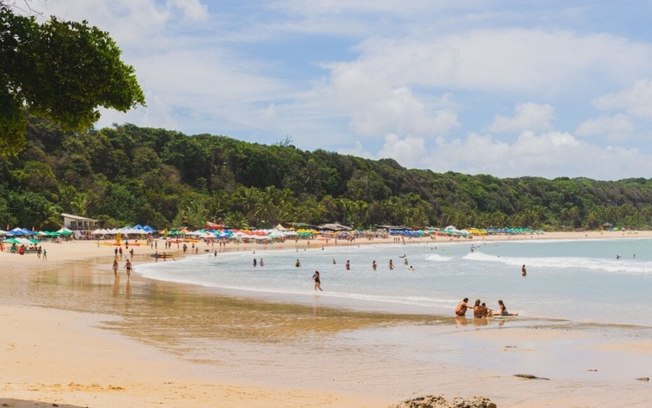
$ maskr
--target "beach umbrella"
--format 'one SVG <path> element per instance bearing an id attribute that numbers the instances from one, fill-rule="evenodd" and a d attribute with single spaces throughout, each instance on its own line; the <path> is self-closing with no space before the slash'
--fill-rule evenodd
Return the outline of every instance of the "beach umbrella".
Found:
<path id="1" fill-rule="evenodd" d="M 65 227 L 64 227 L 55 232 L 61 235 L 65 236 L 69 236 L 72 234 L 72 230 L 69 229 Z"/>
<path id="2" fill-rule="evenodd" d="M 23 229 L 18 227 L 15 228 L 7 232 L 6 236 L 13 236 L 11 237 L 17 236 L 21 236 L 25 235 L 25 233 Z"/>

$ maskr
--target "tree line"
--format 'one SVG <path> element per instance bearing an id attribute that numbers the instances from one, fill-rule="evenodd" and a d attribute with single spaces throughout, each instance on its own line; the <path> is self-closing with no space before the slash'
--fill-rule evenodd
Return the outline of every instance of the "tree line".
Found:
<path id="1" fill-rule="evenodd" d="M 207 220 L 241 228 L 250 227 L 265 228 L 281 223 L 303 222 L 312 224 L 338 222 L 358 228 L 367 228 L 387 224 L 419 228 L 428 226 L 529 227 L 540 229 L 596 229 L 606 223 L 629 228 L 649 228 L 652 222 L 652 181 L 644 178 L 604 181 L 581 178 L 546 179 L 537 177 L 499 178 L 488 175 L 467 175 L 453 172 L 437 173 L 428 170 L 406 169 L 391 159 L 372 160 L 320 150 L 303 151 L 286 142 L 273 145 L 250 143 L 223 136 L 205 134 L 190 136 L 170 130 L 138 127 L 130 124 L 89 131 L 64 131 L 47 120 L 31 118 L 27 127 L 25 149 L 19 154 L 0 159 L 0 227 L 15 226 L 49 229 L 59 226 L 61 211 L 98 219 L 107 227 L 140 224 L 148 224 L 158 228 L 186 226 L 199 229 Z"/>

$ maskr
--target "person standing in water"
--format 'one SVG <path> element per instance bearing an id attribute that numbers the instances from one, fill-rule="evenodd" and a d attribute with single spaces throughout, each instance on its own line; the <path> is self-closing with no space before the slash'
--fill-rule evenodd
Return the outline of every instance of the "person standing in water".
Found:
<path id="1" fill-rule="evenodd" d="M 315 272 L 312 278 L 314 282 L 314 290 L 317 291 L 315 290 L 323 291 L 320 285 L 320 275 L 319 271 L 315 271 Z"/>
<path id="2" fill-rule="evenodd" d="M 527 272 L 526 267 L 525 265 L 522 265 L 521 271 L 522 277 L 526 277 L 527 276 Z"/>
<path id="3" fill-rule="evenodd" d="M 132 264 L 130 260 L 128 258 L 125 263 L 125 267 L 128 279 L 130 276 L 132 268 Z"/>

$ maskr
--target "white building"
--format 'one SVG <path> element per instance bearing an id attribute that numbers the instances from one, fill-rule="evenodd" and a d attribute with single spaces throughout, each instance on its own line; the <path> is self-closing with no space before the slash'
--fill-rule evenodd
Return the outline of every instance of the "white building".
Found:
<path id="1" fill-rule="evenodd" d="M 97 228 L 98 221 L 94 219 L 84 217 L 65 213 L 62 213 L 64 227 L 74 231 L 77 230 L 92 230 Z"/>

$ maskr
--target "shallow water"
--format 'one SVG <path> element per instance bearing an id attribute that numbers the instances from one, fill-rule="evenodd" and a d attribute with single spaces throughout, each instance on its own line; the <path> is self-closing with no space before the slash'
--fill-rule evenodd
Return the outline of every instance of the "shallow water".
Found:
<path id="1" fill-rule="evenodd" d="M 616 325 L 594 313 L 557 315 L 547 312 L 552 308 L 540 306 L 565 302 L 564 296 L 574 297 L 571 312 L 586 305 L 597 292 L 596 287 L 609 288 L 608 282 L 638 286 L 628 293 L 636 298 L 649 287 L 645 247 L 650 241 L 625 242 L 500 243 L 476 246 L 471 253 L 470 244 L 401 245 L 300 251 L 246 251 L 200 256 L 148 265 L 136 258 L 136 275 L 130 280 L 114 278 L 108 263 L 79 262 L 0 274 L 0 295 L 3 302 L 35 305 L 119 316 L 102 325 L 200 364 L 209 379 L 242 380 L 288 387 L 304 387 L 385 397 L 389 400 L 444 390 L 451 395 L 468 395 L 467 381 L 458 381 L 471 373 L 486 384 L 510 384 L 502 398 L 515 401 L 536 391 L 545 399 L 552 389 L 534 384 L 509 383 L 514 373 L 531 373 L 558 381 L 605 382 L 621 389 L 640 386 L 632 378 L 648 376 L 652 360 L 649 344 L 637 345 L 652 337 L 652 330 L 641 309 L 636 309 L 636 325 Z M 503 299 L 522 316 L 507 320 L 453 319 L 451 310 L 462 296 Z M 311 278 L 314 269 L 322 270 L 324 293 L 314 293 Z M 634 345 L 625 351 L 600 350 L 598 345 L 611 342 Z M 636 248 L 637 258 L 610 259 L 616 249 L 623 254 Z M 608 308 L 618 309 L 621 287 L 612 292 Z M 520 275 L 521 262 L 527 263 L 529 274 L 524 280 Z M 562 386 L 554 390 L 576 395 L 576 388 Z M 398 262 L 404 253 L 415 272 Z M 266 262 L 264 268 L 252 266 L 253 256 Z M 195 283 L 191 285 L 142 278 L 148 277 Z M 397 267 L 390 272 L 386 262 L 391 255 Z M 378 260 L 378 271 L 371 271 L 370 259 Z M 590 261 L 603 267 L 577 267 Z M 482 394 L 501 396 L 499 388 Z M 351 271 L 343 270 L 346 259 L 351 260 Z M 543 319 L 535 316 L 564 317 L 560 319 Z M 299 256 L 302 268 L 293 266 Z"/>
<path id="2" fill-rule="evenodd" d="M 260 299 L 370 311 L 448 316 L 461 298 L 482 299 L 491 307 L 497 308 L 496 300 L 503 299 L 511 312 L 518 312 L 521 317 L 555 319 L 612 324 L 629 324 L 652 326 L 652 318 L 646 312 L 646 303 L 652 284 L 652 239 L 619 239 L 615 240 L 541 241 L 495 242 L 485 244 L 476 242 L 455 243 L 441 242 L 413 245 L 364 245 L 357 247 L 293 250 L 220 253 L 187 258 L 182 260 L 138 266 L 136 272 L 151 279 L 201 285 L 220 293 L 236 294 Z M 311 277 L 315 270 L 320 270 L 323 291 L 315 297 Z M 529 274 L 523 279 L 520 271 L 524 263 Z M 371 267 L 373 259 L 379 266 L 375 272 Z M 344 269 L 348 259 L 351 270 Z M 294 266 L 298 258 L 301 264 L 298 268 Z M 254 257 L 259 266 L 252 266 Z M 395 266 L 389 269 L 390 258 Z M 265 267 L 259 267 L 261 257 Z"/>

